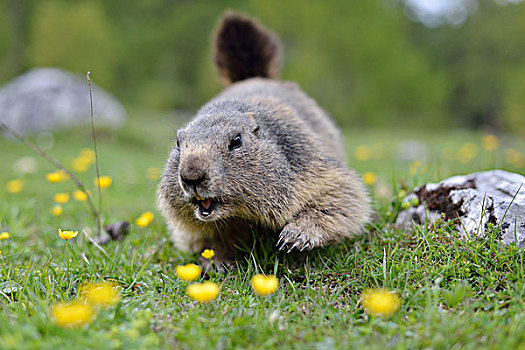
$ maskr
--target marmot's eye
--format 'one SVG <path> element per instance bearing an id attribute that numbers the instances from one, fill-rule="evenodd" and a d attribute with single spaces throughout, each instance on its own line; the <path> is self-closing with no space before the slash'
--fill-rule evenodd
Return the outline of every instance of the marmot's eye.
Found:
<path id="1" fill-rule="evenodd" d="M 242 139 L 240 134 L 236 134 L 231 140 L 229 145 L 229 149 L 232 150 L 238 148 L 242 145 Z"/>
<path id="2" fill-rule="evenodd" d="M 176 144 L 177 148 L 180 148 L 180 142 L 177 136 L 176 140 Z"/>

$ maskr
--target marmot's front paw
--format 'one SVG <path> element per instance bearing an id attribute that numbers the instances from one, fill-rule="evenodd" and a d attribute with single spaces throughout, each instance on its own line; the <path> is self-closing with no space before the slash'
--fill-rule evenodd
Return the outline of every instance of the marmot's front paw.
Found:
<path id="1" fill-rule="evenodd" d="M 312 229 L 299 224 L 293 222 L 286 225 L 283 229 L 279 235 L 279 239 L 276 245 L 281 250 L 288 248 L 287 252 L 289 253 L 294 249 L 298 249 L 299 251 L 310 250 L 320 245 L 321 245 L 320 235 L 310 230 Z"/>

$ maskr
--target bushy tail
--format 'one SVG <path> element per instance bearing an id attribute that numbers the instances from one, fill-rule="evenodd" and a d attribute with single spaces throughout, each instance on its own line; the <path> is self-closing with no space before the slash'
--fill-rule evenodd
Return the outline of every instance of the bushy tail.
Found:
<path id="1" fill-rule="evenodd" d="M 265 28 L 253 19 L 231 11 L 227 11 L 223 16 L 216 30 L 214 38 L 214 61 L 225 84 L 228 85 L 235 82 L 254 77 L 277 78 L 280 68 L 281 45 L 277 36 Z"/>

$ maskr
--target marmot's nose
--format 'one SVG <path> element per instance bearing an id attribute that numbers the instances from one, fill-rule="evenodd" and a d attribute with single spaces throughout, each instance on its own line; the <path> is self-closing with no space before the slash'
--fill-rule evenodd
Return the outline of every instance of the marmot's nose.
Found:
<path id="1" fill-rule="evenodd" d="M 180 176 L 183 183 L 189 187 L 195 187 L 204 182 L 206 178 L 206 168 L 204 162 L 200 158 L 196 158 L 192 157 L 182 164 L 180 168 Z"/>
<path id="2" fill-rule="evenodd" d="M 205 179 L 205 175 L 195 178 L 190 178 L 186 177 L 181 174 L 181 179 L 187 186 L 192 188 L 197 186 L 202 183 Z"/>

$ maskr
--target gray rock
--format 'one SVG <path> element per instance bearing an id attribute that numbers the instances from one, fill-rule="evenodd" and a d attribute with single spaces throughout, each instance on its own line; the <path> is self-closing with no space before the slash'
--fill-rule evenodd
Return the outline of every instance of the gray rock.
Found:
<path id="1" fill-rule="evenodd" d="M 501 244 L 506 245 L 516 242 L 519 247 L 525 247 L 525 176 L 500 170 L 494 170 L 459 176 L 455 176 L 436 184 L 427 184 L 416 189 L 409 193 L 403 201 L 410 202 L 417 198 L 420 205 L 401 211 L 395 224 L 405 228 L 412 228 L 412 222 L 419 223 L 433 223 L 437 217 L 444 215 L 446 220 L 458 219 L 456 227 L 462 236 L 466 237 L 481 236 L 485 234 L 490 223 L 501 229 Z"/>
<path id="2" fill-rule="evenodd" d="M 41 131 L 52 131 L 63 128 L 86 124 L 90 124 L 90 110 L 89 91 L 86 78 L 57 68 L 35 68 L 9 82 L 0 89 L 0 121 L 5 123 L 20 133 L 25 134 Z M 96 126 L 116 128 L 122 125 L 128 116 L 123 107 L 117 99 L 92 83 L 95 121 Z"/>

